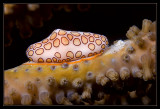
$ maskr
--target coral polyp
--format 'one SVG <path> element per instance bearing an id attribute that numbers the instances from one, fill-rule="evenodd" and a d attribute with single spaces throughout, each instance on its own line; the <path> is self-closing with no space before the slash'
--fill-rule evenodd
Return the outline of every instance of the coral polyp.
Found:
<path id="1" fill-rule="evenodd" d="M 100 53 L 103 47 L 99 50 L 99 55 L 95 54 L 88 56 L 91 50 L 88 49 L 89 45 L 89 41 L 82 40 L 82 35 L 73 37 L 76 39 L 76 37 L 81 37 L 80 41 L 88 44 L 88 46 L 84 46 L 84 48 L 76 48 L 76 45 L 72 46 L 74 49 L 68 48 L 64 49 L 66 43 L 72 43 L 67 39 L 61 39 L 61 45 L 64 40 L 64 42 L 61 49 L 53 48 L 54 53 L 50 54 L 44 50 L 44 57 L 38 57 L 41 55 L 34 55 L 31 61 L 26 62 L 21 65 L 14 68 L 10 69 L 4 71 L 4 104 L 7 105 L 49 105 L 98 105 L 104 104 L 107 105 L 113 104 L 111 105 L 119 104 L 124 105 L 131 104 L 132 99 L 140 98 L 142 104 L 150 104 L 152 96 L 148 96 L 151 90 L 153 90 L 154 85 L 151 81 L 155 81 L 156 77 L 156 23 L 146 19 L 144 19 L 142 25 L 142 30 L 135 26 L 130 27 L 126 35 L 129 38 L 126 40 L 119 40 Z M 51 60 L 52 62 L 46 62 L 50 55 L 55 56 L 59 56 L 57 52 L 63 53 L 63 49 L 65 50 L 74 52 L 73 55 L 76 56 L 76 52 L 80 49 L 87 54 L 84 59 L 82 55 L 79 59 L 67 61 L 62 61 L 67 55 L 62 60 L 61 57 L 57 57 L 56 60 L 60 59 L 61 61 L 53 62 L 54 58 Z M 36 45 L 28 48 L 27 55 L 35 53 L 39 46 L 37 42 Z M 96 41 L 95 35 L 94 37 L 90 39 L 88 37 L 85 39 L 90 40 L 94 39 L 94 44 L 97 48 L 100 41 Z M 105 45 L 105 48 L 108 43 L 106 38 L 104 43 L 102 38 L 101 42 Z M 45 38 L 40 44 L 42 45 L 43 41 L 49 44 L 49 42 Z M 37 58 L 41 58 L 44 60 L 38 63 Z M 49 45 L 44 45 L 39 47 L 44 47 L 49 48 Z M 61 37 L 68 37 L 63 35 L 62 36 L 58 36 L 57 41 Z M 48 38 L 53 38 L 54 32 Z M 55 39 L 51 45 L 56 45 L 59 43 L 54 43 Z M 68 31 L 60 31 L 64 33 L 68 34 Z M 78 35 L 78 33 L 74 31 L 73 35 Z M 58 30 L 53 31 L 56 33 L 61 30 Z M 77 41 L 74 43 L 79 44 Z M 37 53 L 41 53 L 38 50 Z M 73 56 L 70 53 L 69 56 Z M 33 50 L 33 52 L 29 51 Z"/>

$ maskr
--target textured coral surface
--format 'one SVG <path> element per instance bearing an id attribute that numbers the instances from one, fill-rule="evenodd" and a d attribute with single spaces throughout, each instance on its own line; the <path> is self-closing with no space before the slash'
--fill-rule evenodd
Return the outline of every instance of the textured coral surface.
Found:
<path id="1" fill-rule="evenodd" d="M 135 26 L 130 27 L 126 35 L 128 39 L 123 41 L 121 40 L 115 41 L 114 45 L 112 45 L 101 55 L 94 58 L 90 60 L 83 60 L 72 63 L 63 63 L 58 65 L 53 63 L 50 64 L 26 62 L 21 65 L 14 68 L 10 69 L 4 71 L 4 105 L 33 105 L 38 104 L 55 105 L 59 104 L 70 105 L 74 104 L 87 105 L 112 104 L 112 105 L 119 104 L 125 105 L 129 104 L 148 104 L 154 104 L 155 98 L 151 95 L 155 96 L 156 66 L 156 22 L 151 22 L 150 20 L 144 19 L 142 23 L 142 30 Z M 136 100 L 139 102 L 137 103 Z"/>

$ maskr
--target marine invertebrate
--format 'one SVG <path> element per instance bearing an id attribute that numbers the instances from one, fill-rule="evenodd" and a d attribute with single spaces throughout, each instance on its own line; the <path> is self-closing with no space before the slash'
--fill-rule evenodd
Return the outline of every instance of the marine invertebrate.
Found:
<path id="1" fill-rule="evenodd" d="M 26 53 L 29 59 L 34 62 L 42 62 L 51 63 L 51 62 L 55 63 L 60 62 L 67 62 L 80 59 L 81 58 L 90 57 L 100 53 L 106 49 L 108 45 L 108 41 L 106 37 L 102 35 L 90 33 L 88 32 L 84 32 L 68 31 L 60 29 L 57 29 L 53 31 L 51 35 L 50 35 L 45 39 L 44 40 L 31 45 L 27 50 Z"/>
<path id="2" fill-rule="evenodd" d="M 55 61 L 60 63 L 48 63 L 46 62 L 49 55 L 43 55 L 43 63 L 39 63 L 36 58 L 38 55 L 32 58 L 33 61 L 24 63 L 17 67 L 10 69 L 4 71 L 4 78 L 5 82 L 4 89 L 4 104 L 8 105 L 17 104 L 27 105 L 30 104 L 49 104 L 47 105 L 56 104 L 63 104 L 67 105 L 78 104 L 93 105 L 102 104 L 130 104 L 129 99 L 135 99 L 139 96 L 142 104 L 149 104 L 151 101 L 151 97 L 149 96 L 150 90 L 152 90 L 154 85 L 151 81 L 155 81 L 156 73 L 156 62 L 155 58 L 156 54 L 155 46 L 156 34 L 156 23 L 149 20 L 145 19 L 142 24 L 142 30 L 135 26 L 132 26 L 126 34 L 129 39 L 122 41 L 123 40 L 118 40 L 100 55 L 90 57 L 82 59 L 79 61 L 76 59 L 71 60 L 71 62 L 63 61 L 67 56 L 63 58 L 60 57 L 61 61 Z M 35 53 L 37 49 L 38 43 L 30 46 L 27 52 L 28 55 Z M 53 38 L 55 33 L 59 33 L 59 29 L 53 32 L 49 37 L 40 43 L 47 42 L 50 43 L 48 38 Z M 52 56 L 58 51 L 59 52 L 63 53 L 55 47 Z M 64 47 L 67 41 L 61 46 Z M 52 41 L 52 45 L 57 44 Z M 33 52 L 29 53 L 30 50 L 34 50 Z M 117 98 L 121 102 L 118 103 Z M 62 35 L 61 38 L 66 37 Z M 44 48 L 47 43 L 43 45 Z M 46 46 L 47 49 L 51 47 Z M 82 36 L 77 36 L 82 38 L 83 34 Z M 58 40 L 60 36 L 56 39 Z M 89 48 L 87 52 L 88 54 Z M 106 43 L 107 41 L 103 42 Z"/>

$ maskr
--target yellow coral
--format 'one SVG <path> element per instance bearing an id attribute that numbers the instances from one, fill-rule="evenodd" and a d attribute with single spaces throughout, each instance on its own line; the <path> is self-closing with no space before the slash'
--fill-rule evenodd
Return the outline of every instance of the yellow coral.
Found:
<path id="1" fill-rule="evenodd" d="M 105 89 L 106 86 L 115 86 L 119 91 L 119 88 L 123 88 L 120 83 L 126 84 L 126 81 L 132 78 L 139 78 L 145 81 L 154 80 L 155 76 L 154 69 L 156 60 L 155 59 L 155 44 L 155 40 L 151 40 L 156 38 L 155 22 L 153 23 L 149 20 L 145 19 L 143 22 L 142 31 L 135 27 L 131 27 L 127 33 L 128 40 L 123 41 L 119 40 L 101 55 L 96 57 L 91 60 L 87 60 L 79 61 L 76 63 L 69 63 L 71 64 L 64 63 L 59 65 L 53 64 L 45 64 L 41 63 L 37 64 L 33 64 L 28 62 L 21 65 L 17 67 L 4 71 L 4 78 L 5 82 L 4 93 L 4 104 L 8 105 L 11 104 L 20 104 L 24 105 L 33 104 L 64 104 L 68 105 L 75 104 L 108 104 L 105 102 L 108 102 L 110 97 L 109 96 Z M 125 96 L 120 97 L 122 104 L 127 104 Z M 145 101 L 146 95 L 141 99 L 146 105 L 150 100 L 148 97 L 148 101 Z M 93 95 L 99 96 L 97 98 L 93 97 Z M 92 99 L 92 101 L 87 101 L 85 100 Z M 134 94 L 129 93 L 131 97 Z M 112 85 L 108 84 L 112 83 Z"/>

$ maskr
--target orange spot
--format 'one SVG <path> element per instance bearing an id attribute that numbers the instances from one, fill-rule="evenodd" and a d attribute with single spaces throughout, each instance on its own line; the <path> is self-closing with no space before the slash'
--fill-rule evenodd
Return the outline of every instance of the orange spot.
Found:
<path id="1" fill-rule="evenodd" d="M 87 44 L 88 43 L 88 39 L 84 36 L 82 36 L 81 39 L 83 44 Z"/>
<path id="2" fill-rule="evenodd" d="M 54 57 L 52 58 L 53 62 L 57 62 L 57 59 Z"/>
<path id="3" fill-rule="evenodd" d="M 56 52 L 55 55 L 57 58 L 61 58 L 61 54 L 58 52 Z"/>
<path id="4" fill-rule="evenodd" d="M 53 32 L 50 37 L 50 40 L 52 40 L 56 38 L 57 34 L 56 32 Z"/>
<path id="5" fill-rule="evenodd" d="M 105 50 L 101 50 L 100 53 L 103 53 L 104 51 Z"/>
<path id="6" fill-rule="evenodd" d="M 89 53 L 88 56 L 89 57 L 93 56 L 93 53 Z"/>
<path id="7" fill-rule="evenodd" d="M 36 44 L 32 44 L 32 49 L 35 49 L 36 48 Z"/>
<path id="8" fill-rule="evenodd" d="M 96 38 L 99 38 L 99 35 L 98 34 L 94 34 L 95 39 Z"/>
<path id="9" fill-rule="evenodd" d="M 40 43 L 36 43 L 34 49 L 37 48 L 41 47 L 43 45 Z"/>
<path id="10" fill-rule="evenodd" d="M 103 49 L 105 49 L 105 45 L 104 44 L 100 47 Z"/>
<path id="11" fill-rule="evenodd" d="M 67 57 L 66 62 L 70 62 L 72 60 L 68 58 Z"/>
<path id="12" fill-rule="evenodd" d="M 50 41 L 49 43 L 44 45 L 44 47 L 46 50 L 50 50 L 52 47 L 52 45 Z"/>
<path id="13" fill-rule="evenodd" d="M 93 51 L 95 49 L 95 45 L 91 43 L 88 45 L 88 48 Z"/>
<path id="14" fill-rule="evenodd" d="M 90 42 L 94 42 L 94 37 L 92 36 L 90 36 L 89 39 Z"/>
<path id="15" fill-rule="evenodd" d="M 94 55 L 98 54 L 96 53 L 98 52 L 94 52 Z"/>
<path id="16" fill-rule="evenodd" d="M 39 58 L 38 61 L 39 62 L 41 63 L 45 61 L 41 58 Z"/>
<path id="17" fill-rule="evenodd" d="M 49 58 L 47 58 L 46 62 L 50 62 L 49 63 L 53 61 Z"/>
<path id="18" fill-rule="evenodd" d="M 30 50 L 28 47 L 27 52 Z"/>
<path id="19" fill-rule="evenodd" d="M 44 51 L 43 48 L 39 48 L 41 49 L 37 49 L 36 52 L 37 55 L 41 55 Z"/>
<path id="20" fill-rule="evenodd" d="M 43 43 L 47 43 L 48 41 L 48 39 L 45 39 L 41 42 Z"/>
<path id="21" fill-rule="evenodd" d="M 80 33 L 76 32 L 71 32 L 72 35 L 76 36 L 80 36 Z"/>
<path id="22" fill-rule="evenodd" d="M 86 36 L 89 36 L 91 34 L 87 32 L 82 33 Z"/>
<path id="23" fill-rule="evenodd" d="M 63 37 L 62 36 L 61 41 L 63 45 L 68 45 L 69 44 L 69 40 L 65 37 Z"/>
<path id="24" fill-rule="evenodd" d="M 66 62 L 65 58 L 64 60 L 63 58 L 62 62 Z"/>
<path id="25" fill-rule="evenodd" d="M 101 36 L 102 41 L 105 42 L 106 39 L 105 36 Z"/>
<path id="26" fill-rule="evenodd" d="M 68 34 L 67 37 L 68 37 L 70 41 L 74 38 L 73 37 L 71 34 Z"/>
<path id="27" fill-rule="evenodd" d="M 28 52 L 29 57 L 30 56 L 32 56 L 34 52 L 31 50 Z"/>
<path id="28" fill-rule="evenodd" d="M 29 60 L 32 61 L 33 61 L 33 59 L 29 57 Z"/>
<path id="29" fill-rule="evenodd" d="M 61 35 L 65 35 L 67 32 L 64 30 L 59 30 L 58 34 Z"/>
<path id="30" fill-rule="evenodd" d="M 55 47 L 59 47 L 60 43 L 60 41 L 57 37 L 53 42 L 53 46 Z"/>
<path id="31" fill-rule="evenodd" d="M 35 50 L 37 48 L 41 47 L 43 45 L 40 43 L 35 43 L 37 44 L 33 44 L 33 49 Z"/>
<path id="32" fill-rule="evenodd" d="M 76 58 L 80 58 L 82 54 L 82 52 L 81 51 L 77 51 L 75 55 Z"/>
<path id="33" fill-rule="evenodd" d="M 80 58 L 86 58 L 86 56 L 84 55 Z"/>
<path id="34" fill-rule="evenodd" d="M 104 49 L 105 49 L 105 45 L 104 44 L 100 47 Z"/>
<path id="35" fill-rule="evenodd" d="M 98 46 L 102 44 L 102 41 L 100 39 L 96 39 L 96 41 L 95 41 Z"/>
<path id="36" fill-rule="evenodd" d="M 81 43 L 79 38 L 75 38 L 73 42 L 73 43 L 75 46 L 79 46 Z"/>
<path id="37" fill-rule="evenodd" d="M 61 60 L 58 60 L 59 63 L 61 63 Z"/>
<path id="38" fill-rule="evenodd" d="M 33 47 L 33 45 L 31 45 L 30 48 L 31 50 Z"/>
<path id="39" fill-rule="evenodd" d="M 106 41 L 106 45 L 108 45 L 108 41 Z"/>
<path id="40" fill-rule="evenodd" d="M 73 60 L 74 56 L 74 55 L 72 51 L 68 51 L 66 54 L 66 56 L 72 58 Z"/>

